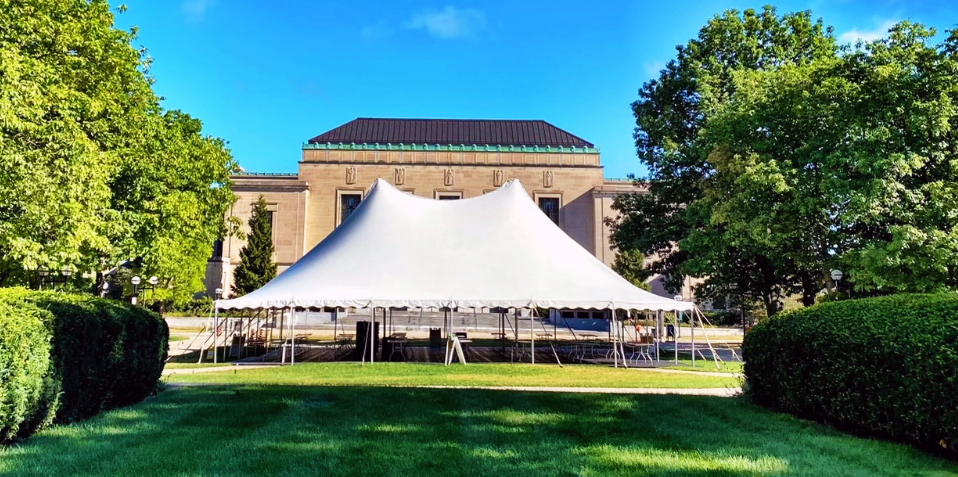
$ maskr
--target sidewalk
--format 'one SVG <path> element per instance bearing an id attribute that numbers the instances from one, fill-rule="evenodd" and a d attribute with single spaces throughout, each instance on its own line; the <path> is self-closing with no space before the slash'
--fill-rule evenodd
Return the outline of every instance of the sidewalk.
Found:
<path id="1" fill-rule="evenodd" d="M 454 386 L 432 385 L 373 385 L 376 387 L 453 390 L 483 390 L 529 392 L 574 393 L 614 394 L 629 395 L 678 395 L 728 397 L 735 397 L 741 393 L 741 388 L 608 388 L 586 387 L 538 387 L 516 386 Z M 167 387 L 171 389 L 190 387 L 231 386 L 244 386 L 244 384 L 198 383 L 166 383 Z M 323 385 L 327 387 L 344 387 L 344 385 Z"/>

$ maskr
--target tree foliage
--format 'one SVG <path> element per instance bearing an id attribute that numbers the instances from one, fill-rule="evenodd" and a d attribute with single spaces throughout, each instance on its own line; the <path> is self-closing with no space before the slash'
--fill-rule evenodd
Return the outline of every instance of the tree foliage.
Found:
<path id="1" fill-rule="evenodd" d="M 254 206 L 252 214 L 248 222 L 249 228 L 246 245 L 241 249 L 240 254 L 241 261 L 235 270 L 233 290 L 234 294 L 239 296 L 244 295 L 262 287 L 276 276 L 277 269 L 273 259 L 275 250 L 272 238 L 272 230 L 266 203 L 262 194 Z"/>
<path id="2" fill-rule="evenodd" d="M 823 287 L 829 287 L 828 270 L 841 268 L 855 295 L 942 291 L 958 289 L 958 163 L 952 129 L 958 124 L 955 104 L 958 91 L 958 36 L 954 32 L 939 46 L 930 43 L 935 31 L 906 21 L 892 27 L 885 39 L 838 47 L 822 22 L 812 23 L 807 12 L 777 17 L 769 7 L 762 13 L 732 11 L 713 19 L 661 74 L 643 87 L 633 109 L 637 120 L 636 141 L 640 158 L 651 170 L 649 195 L 624 197 L 615 204 L 626 218 L 616 225 L 612 240 L 619 249 L 637 249 L 663 258 L 652 263 L 661 274 L 705 277 L 697 291 L 700 298 L 734 297 L 763 303 L 769 316 L 780 310 L 785 297 L 800 293 L 803 304 L 811 305 Z"/>
<path id="3" fill-rule="evenodd" d="M 639 250 L 627 250 L 618 253 L 612 267 L 618 274 L 634 285 L 644 290 L 649 291 L 652 287 L 645 281 L 651 276 L 645 266 L 645 257 Z"/>
<path id="4" fill-rule="evenodd" d="M 704 133 L 715 108 L 735 93 L 734 75 L 736 71 L 770 69 L 792 64 L 800 65 L 835 56 L 838 49 L 830 28 L 812 20 L 809 11 L 778 16 L 771 6 L 759 12 L 750 9 L 740 13 L 732 9 L 710 20 L 695 39 L 677 49 L 677 58 L 667 64 L 658 77 L 643 85 L 632 107 L 636 122 L 635 140 L 639 159 L 650 169 L 649 193 L 620 196 L 614 206 L 624 218 L 614 226 L 612 242 L 620 250 L 635 249 L 656 258 L 650 262 L 650 271 L 664 275 L 666 286 L 677 290 L 686 275 L 707 277 L 696 293 L 699 298 L 738 296 L 762 302 L 771 313 L 777 311 L 783 297 L 789 292 L 789 285 L 783 277 L 792 266 L 785 257 L 769 254 L 767 249 L 747 241 L 726 240 L 724 226 L 712 223 L 712 207 L 706 198 L 708 187 L 717 170 L 709 159 L 715 149 Z"/>
<path id="5" fill-rule="evenodd" d="M 144 50 L 131 47 L 136 32 L 114 29 L 113 16 L 106 1 L 32 0 L 0 0 L 0 101 L 0 285 L 27 284 L 38 267 L 57 270 L 67 267 L 79 272 L 98 273 L 124 259 L 141 258 L 144 275 L 157 275 L 164 280 L 156 296 L 174 295 L 185 299 L 200 288 L 210 244 L 225 233 L 223 218 L 233 200 L 228 175 L 236 167 L 222 140 L 201 136 L 200 122 L 178 111 L 164 112 L 152 90 L 148 69 L 150 61 Z"/>

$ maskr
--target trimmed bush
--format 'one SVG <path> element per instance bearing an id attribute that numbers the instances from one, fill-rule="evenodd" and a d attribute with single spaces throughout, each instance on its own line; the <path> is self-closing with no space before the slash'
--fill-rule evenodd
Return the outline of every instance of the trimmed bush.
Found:
<path id="1" fill-rule="evenodd" d="M 27 429 L 49 423 L 52 419 L 57 395 L 52 371 L 50 334 L 45 325 L 51 318 L 50 313 L 28 304 L 12 305 L 0 302 L 0 442 L 6 442 L 17 436 L 21 429 Z"/>
<path id="2" fill-rule="evenodd" d="M 826 303 L 780 315 L 759 323 L 746 335 L 743 345 L 747 394 L 757 403 L 807 419 L 823 422 L 853 433 L 908 442 L 956 456 L 958 445 L 958 294 L 903 295 Z"/>
<path id="3" fill-rule="evenodd" d="M 138 402 L 154 393 L 167 356 L 169 333 L 165 321 L 155 313 L 119 302 L 87 296 L 47 292 L 33 292 L 22 289 L 0 290 L 0 301 L 16 321 L 34 312 L 43 325 L 44 338 L 48 344 L 46 354 L 49 364 L 46 383 L 52 383 L 53 391 L 46 391 L 36 405 L 41 415 L 46 408 L 55 411 L 55 422 L 69 422 L 90 417 L 102 411 Z M 48 417 L 29 420 L 27 433 L 48 421 Z M 6 408 L 0 411 L 0 423 L 6 418 Z M 6 335 L 0 334 L 0 340 L 6 341 Z M 22 425 L 19 434 L 25 434 Z"/>

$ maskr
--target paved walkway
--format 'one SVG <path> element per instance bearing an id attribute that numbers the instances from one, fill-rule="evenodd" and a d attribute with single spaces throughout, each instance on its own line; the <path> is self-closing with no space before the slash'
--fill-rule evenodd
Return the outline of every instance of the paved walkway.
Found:
<path id="1" fill-rule="evenodd" d="M 165 369 L 162 376 L 169 376 L 175 374 L 190 374 L 216 372 L 223 372 L 233 370 L 258 369 L 275 368 L 281 365 L 223 365 L 219 366 L 214 366 L 194 368 L 181 368 Z M 740 376 L 739 374 L 730 373 L 712 372 L 692 371 L 669 369 L 632 367 L 628 370 L 653 372 L 662 373 L 683 374 L 732 378 Z"/>
<path id="2" fill-rule="evenodd" d="M 419 385 L 407 387 L 439 389 L 468 389 L 501 390 L 528 392 L 584 393 L 617 394 L 652 394 L 656 395 L 669 394 L 707 396 L 732 397 L 741 393 L 741 388 L 609 388 L 587 387 L 540 387 L 518 386 L 443 386 Z"/>
<path id="3" fill-rule="evenodd" d="M 194 368 L 182 368 L 164 369 L 163 376 L 167 376 L 175 374 L 190 374 L 216 372 L 221 372 L 233 370 L 248 369 L 256 369 L 275 368 L 280 366 L 278 365 L 244 365 L 240 366 L 232 365 L 222 365 L 218 366 L 214 366 Z"/>
<path id="4" fill-rule="evenodd" d="M 463 390 L 485 390 L 531 392 L 574 393 L 618 394 L 627 395 L 682 395 L 728 397 L 734 397 L 741 393 L 741 388 L 611 388 L 589 387 L 542 387 L 520 386 L 455 386 L 433 385 L 376 385 L 372 387 L 409 388 Z M 189 387 L 226 386 L 244 386 L 244 384 L 210 383 L 166 383 L 167 387 L 173 389 Z M 330 387 L 342 387 L 347 385 L 319 385 Z"/>

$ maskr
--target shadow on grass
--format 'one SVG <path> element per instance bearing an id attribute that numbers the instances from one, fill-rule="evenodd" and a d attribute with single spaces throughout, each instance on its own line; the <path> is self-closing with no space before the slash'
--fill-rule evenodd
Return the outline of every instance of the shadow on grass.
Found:
<path id="1" fill-rule="evenodd" d="M 0 471 L 4 475 L 454 475 L 496 476 L 619 475 L 737 475 L 958 475 L 958 466 L 905 446 L 849 437 L 823 427 L 760 409 L 738 399 L 691 396 L 644 396 L 513 392 L 509 391 L 293 386 L 201 386 L 167 390 L 147 402 L 74 425 L 51 429 L 0 453 Z"/>

